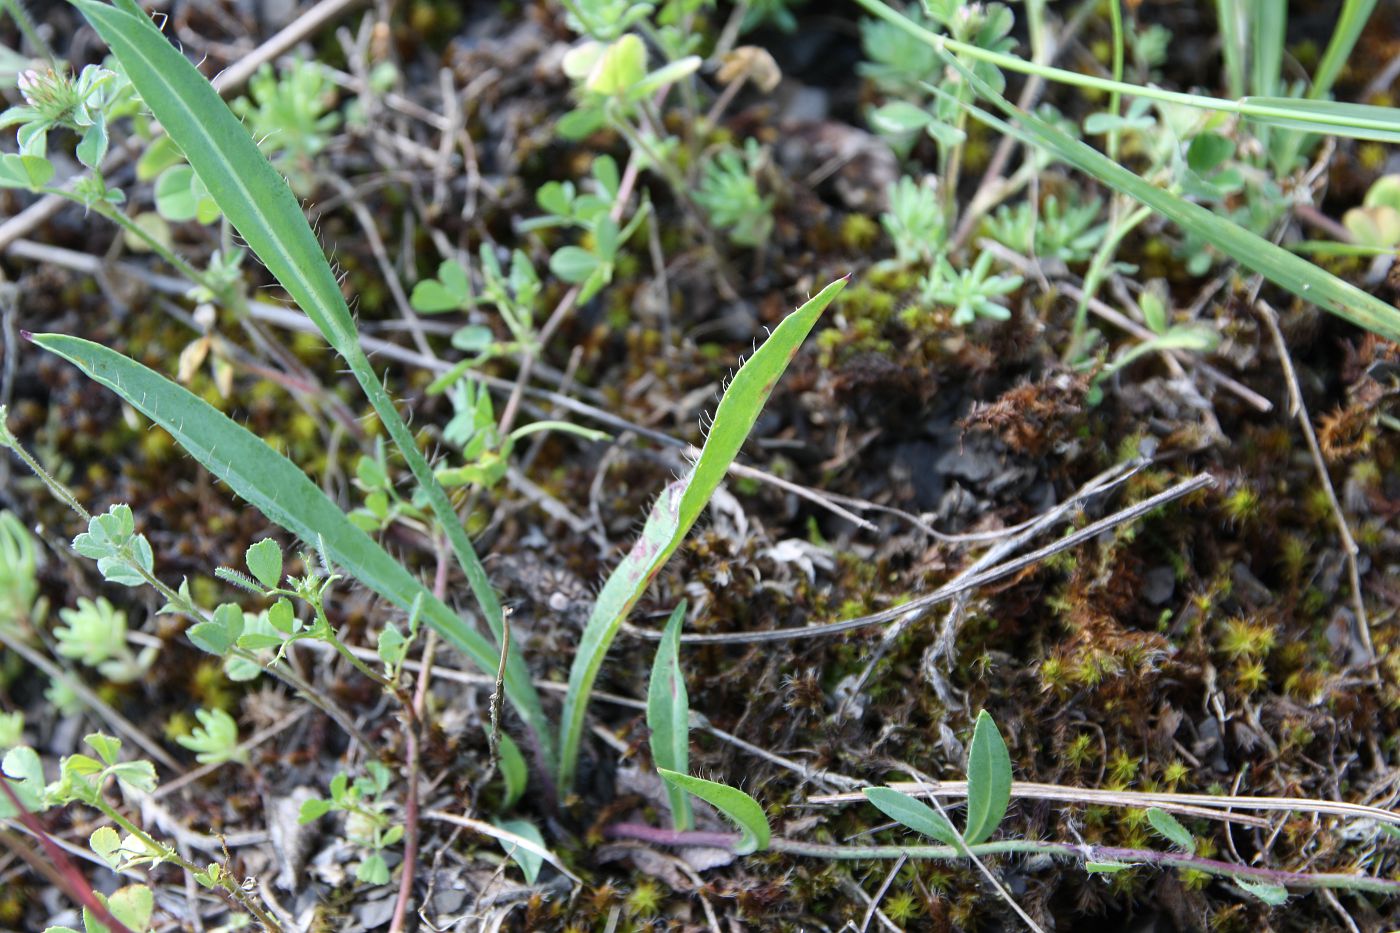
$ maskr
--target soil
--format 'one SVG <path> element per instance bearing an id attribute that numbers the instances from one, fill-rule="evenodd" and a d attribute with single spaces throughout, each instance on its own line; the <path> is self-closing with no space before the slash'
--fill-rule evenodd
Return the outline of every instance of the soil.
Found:
<path id="1" fill-rule="evenodd" d="M 764 249 L 710 248 L 661 178 L 643 178 L 660 221 L 664 281 L 645 248 L 626 260 L 612 285 L 566 318 L 545 349 L 532 382 L 611 413 L 605 425 L 528 396 L 521 418 L 570 418 L 616 435 L 609 443 L 550 433 L 515 449 L 516 476 L 462 502 L 534 676 L 562 684 L 597 585 L 630 545 L 653 498 L 686 464 L 674 441 L 698 445 L 726 376 L 781 317 L 831 279 L 854 278 L 779 384 L 745 447 L 741 462 L 818 494 L 808 498 L 761 480 L 733 478 L 632 615 L 631 626 L 655 630 L 683 597 L 690 633 L 742 633 L 835 621 L 896 607 L 951 580 L 1004 531 L 1050 511 L 1103 471 L 1136 456 L 1145 464 L 1126 481 L 1081 503 L 1022 552 L 1204 472 L 1214 485 L 909 620 L 895 638 L 873 625 L 832 637 L 686 647 L 681 654 L 691 705 L 716 731 L 693 731 L 691 772 L 739 786 L 763 803 L 778 835 L 830 843 L 907 839 L 866 805 L 810 805 L 821 794 L 921 775 L 958 780 L 977 711 L 989 710 L 1005 736 L 1017 780 L 1086 788 L 1289 797 L 1395 806 L 1400 705 L 1400 447 L 1397 348 L 1265 284 L 1357 551 L 1370 648 L 1362 637 L 1338 526 L 1289 398 L 1283 360 L 1250 299 L 1258 283 L 1226 262 L 1193 277 L 1171 250 L 1180 233 L 1152 220 L 1118 254 L 1223 334 L 1221 346 L 1174 371 L 1152 353 L 1101 383 L 1061 362 L 1076 304 L 1057 283 L 1079 283 L 1083 265 L 1010 296 L 1011 319 L 953 326 L 946 312 L 903 318 L 914 282 L 878 263 L 891 255 L 877 219 L 901 166 L 867 127 L 855 7 L 799 6 L 796 34 L 761 29 L 742 40 L 772 50 L 784 81 L 775 93 L 742 92 L 716 132 L 770 144 L 776 228 Z M 581 884 L 548 868 L 528 887 L 489 838 L 424 819 L 409 922 L 430 930 L 497 921 L 520 930 L 872 929 L 870 899 L 887 882 L 884 921 L 910 931 L 1025 929 L 973 865 L 937 862 L 835 862 L 767 853 L 744 857 L 609 838 L 612 823 L 667 824 L 641 709 L 595 700 L 577 792 L 558 808 L 538 775 L 514 815 L 533 820 Z M 415 1 L 347 15 L 314 33 L 306 49 L 330 66 L 353 71 L 356 35 L 401 67 L 403 99 L 442 114 L 441 81 L 450 81 L 472 147 L 435 178 L 439 131 L 401 109 L 338 132 L 314 171 L 345 180 L 374 222 L 404 289 L 436 272 L 439 241 L 474 256 L 481 242 L 528 249 L 542 270 L 560 234 L 518 232 L 544 181 L 586 178 L 593 154 L 626 158 L 625 141 L 605 133 L 567 143 L 551 127 L 571 107 L 558 59 L 573 38 L 555 4 Z M 225 765 L 163 797 L 157 826 L 231 838 L 229 868 L 256 879 L 300 929 L 382 929 L 389 923 L 399 885 L 357 885 L 336 819 L 296 828 L 296 801 L 374 755 L 401 780 L 407 751 L 395 705 L 334 656 L 301 650 L 294 662 L 373 742 L 368 750 L 280 687 L 229 683 L 149 591 L 113 588 L 68 546 L 80 523 L 13 460 L 0 466 L 0 503 L 38 531 L 50 624 L 80 597 L 107 596 L 161 652 L 156 669 L 133 685 L 77 673 L 190 771 L 194 757 L 173 742 L 201 706 L 233 712 L 245 736 L 279 725 L 245 767 Z M 128 502 L 167 582 L 187 577 L 201 602 L 239 598 L 212 575 L 264 535 L 294 544 L 117 399 L 61 361 L 15 339 L 19 330 L 81 334 L 173 376 L 194 307 L 122 270 L 172 271 L 127 248 L 111 226 L 69 206 L 25 238 L 100 259 L 96 275 L 8 251 L 0 268 L 17 290 L 3 323 L 9 427 L 94 512 Z M 1353 893 L 1299 895 L 1275 910 L 1219 879 L 1145 867 L 1103 876 L 1072 862 L 1001 857 L 987 866 L 1043 930 L 1384 930 L 1400 925 L 1394 902 Z M 354 462 L 380 435 L 362 395 L 321 341 L 259 321 L 276 352 L 221 315 L 216 332 L 234 348 L 232 391 L 223 396 L 205 367 L 189 387 L 286 453 L 347 506 L 360 505 Z M 1203 855 L 1276 868 L 1396 877 L 1397 842 L 1358 823 L 1293 812 L 1256 826 L 1189 820 Z M 422 809 L 487 812 L 500 791 L 482 787 L 490 679 L 458 680 L 435 676 L 421 748 Z M 414 348 L 359 218 L 325 179 L 306 198 L 341 271 L 363 334 Z M 1163 849 L 1138 809 L 1017 798 L 1002 835 Z M 275 4 L 173 3 L 166 28 L 212 76 L 276 31 Z M 52 763 L 99 723 L 46 702 L 46 677 L 0 651 L 0 709 L 25 712 L 27 739 Z M 1175 33 L 1158 84 L 1219 90 L 1213 4 L 1175 2 L 1136 10 Z M 1337 219 L 1382 174 L 1400 169 L 1393 149 L 1341 140 L 1324 163 L 1323 215 Z M 0 853 L 0 928 L 37 929 L 72 906 L 41 876 Z M 373 357 L 428 450 L 439 450 L 452 405 L 425 390 L 435 373 L 384 354 Z M 1358 101 L 1374 71 L 1400 50 L 1400 17 L 1378 10 L 1336 92 Z M 624 630 L 596 685 L 613 697 L 644 699 L 655 643 Z M 347 643 L 370 644 L 389 611 L 361 587 L 343 585 L 331 609 Z M 30 4 L 73 62 L 97 61 L 100 44 L 66 6 Z M 196 929 L 176 870 L 154 871 L 164 929 Z M 1330 27 L 1330 4 L 1304 4 L 1290 18 L 1290 47 L 1300 58 Z M 1096 72 L 1108 20 L 1091 15 L 1059 65 Z M 1392 304 L 1400 285 L 1355 259 L 1320 262 Z M 82 848 L 96 814 L 72 807 L 44 814 L 47 831 Z M 996 139 L 974 130 L 959 198 L 971 198 Z M 435 557 L 420 535 L 400 529 L 385 544 L 428 576 Z M 175 241 L 198 262 L 219 246 L 215 229 L 181 224 Z M 1045 98 L 1076 118 L 1095 108 L 1073 89 L 1049 87 Z M 125 171 L 112 178 L 145 210 L 152 192 Z M 1048 170 L 1044 187 L 1093 185 L 1065 169 Z M 446 591 L 469 614 L 471 597 L 454 567 Z M 18 214 L 27 196 L 0 188 L 0 216 Z M 506 358 L 483 368 L 509 385 L 520 369 Z M 434 664 L 450 673 L 470 665 L 443 647 Z M 114 886 L 112 873 L 82 866 L 99 891 Z M 566 291 L 546 276 L 545 314 Z M 451 363 L 457 352 L 434 330 L 431 347 Z M 728 828 L 704 810 L 700 829 Z M 905 167 L 934 161 L 921 146 Z"/>

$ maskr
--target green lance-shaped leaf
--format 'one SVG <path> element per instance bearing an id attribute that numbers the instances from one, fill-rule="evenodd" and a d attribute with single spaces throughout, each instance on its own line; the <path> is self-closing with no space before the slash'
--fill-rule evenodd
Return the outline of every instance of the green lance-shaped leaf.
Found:
<path id="1" fill-rule="evenodd" d="M 969 751 L 967 774 L 967 818 L 963 836 L 968 845 L 975 845 L 988 839 L 1003 819 L 1009 803 L 1012 774 L 1010 759 L 1005 743 L 990 714 L 984 710 L 979 713 Z"/>
<path id="2" fill-rule="evenodd" d="M 741 838 L 734 851 L 741 856 L 768 848 L 771 829 L 761 806 L 747 793 L 731 786 L 660 768 L 658 772 L 667 783 L 677 786 L 711 804 L 737 825 L 740 830 Z"/>
<path id="3" fill-rule="evenodd" d="M 679 661 L 679 637 L 686 610 L 686 601 L 682 600 L 670 616 L 656 652 L 648 688 L 647 717 L 652 755 L 657 767 L 683 773 L 688 773 L 689 721 L 688 695 Z M 693 814 L 688 794 L 672 784 L 667 784 L 674 828 L 678 830 L 693 829 Z"/>
<path id="4" fill-rule="evenodd" d="M 528 884 L 535 884 L 544 862 L 543 858 L 537 853 L 507 840 L 501 840 L 501 844 L 510 858 L 520 867 Z M 546 845 L 539 829 L 527 819 L 513 818 L 492 820 L 493 824 L 498 828 L 532 842 L 542 850 Z"/>
<path id="5" fill-rule="evenodd" d="M 1327 311 L 1393 341 L 1400 341 L 1400 311 L 1371 295 L 1214 212 L 1150 184 L 1091 147 L 1072 138 L 1039 117 L 1014 106 L 954 58 L 945 55 L 945 60 L 962 73 L 976 91 L 1015 120 L 1012 125 L 977 107 L 958 101 L 958 105 L 987 126 L 1046 152 L 1144 204 L 1268 280 Z M 1304 104 L 1314 109 L 1322 102 L 1293 102 L 1295 111 Z M 1301 128 L 1322 130 L 1321 125 L 1304 123 Z M 1396 111 L 1386 108 L 1393 128 Z M 1299 128 L 1298 121 L 1286 125 Z"/>
<path id="6" fill-rule="evenodd" d="M 500 755 L 499 766 L 504 786 L 504 792 L 500 808 L 503 812 L 513 806 L 523 795 L 528 785 L 528 771 L 525 759 L 518 746 L 507 734 L 501 733 L 499 749 Z"/>
<path id="7" fill-rule="evenodd" d="M 416 599 L 422 599 L 422 615 L 438 632 L 486 672 L 494 674 L 499 662 L 498 650 L 427 589 L 363 531 L 353 524 L 338 506 L 294 464 L 255 435 L 179 385 L 110 349 L 76 337 L 52 334 L 32 335 L 33 342 L 75 364 L 89 377 L 113 391 L 168 432 L 190 455 L 273 521 L 311 545 L 323 539 L 329 558 L 354 578 L 404 610 L 410 612 Z M 507 694 L 531 728 L 543 738 L 547 725 L 523 663 L 512 653 L 505 686 Z"/>
<path id="8" fill-rule="evenodd" d="M 962 851 L 958 832 L 943 815 L 916 798 L 888 787 L 868 787 L 862 792 L 870 802 L 888 817 L 913 830 Z"/>
<path id="9" fill-rule="evenodd" d="M 833 282 L 784 319 L 765 342 L 738 370 L 716 409 L 713 425 L 697 462 L 687 477 L 666 487 L 654 506 L 635 545 L 606 581 L 584 631 L 571 670 L 561 725 L 559 779 L 559 793 L 566 794 L 572 787 L 585 714 L 594 681 L 610 645 L 622 623 L 652 579 L 671 556 L 703 510 L 737 454 L 776 383 L 825 308 L 846 285 L 846 277 Z"/>
<path id="10" fill-rule="evenodd" d="M 1147 817 L 1152 828 L 1178 848 L 1188 854 L 1193 854 L 1195 850 L 1195 841 L 1190 831 L 1177 820 L 1173 815 L 1162 809 L 1154 807 L 1147 810 Z"/>
<path id="11" fill-rule="evenodd" d="M 1269 906 L 1276 907 L 1284 905 L 1288 899 L 1288 890 L 1284 887 L 1279 885 L 1236 878 L 1235 882 L 1240 888 Z"/>
<path id="12" fill-rule="evenodd" d="M 72 0 L 108 45 L 146 104 L 184 154 L 212 198 L 245 242 L 345 361 L 423 490 L 457 557 L 480 608 L 498 642 L 504 633 L 500 602 L 451 503 L 358 342 L 355 326 L 336 278 L 293 193 L 211 85 L 132 3 L 110 6 L 91 0 Z M 554 760 L 550 734 L 537 730 L 539 747 L 547 762 Z M 527 680 L 520 680 L 516 693 L 534 690 Z M 511 650 L 511 661 L 521 654 Z"/>

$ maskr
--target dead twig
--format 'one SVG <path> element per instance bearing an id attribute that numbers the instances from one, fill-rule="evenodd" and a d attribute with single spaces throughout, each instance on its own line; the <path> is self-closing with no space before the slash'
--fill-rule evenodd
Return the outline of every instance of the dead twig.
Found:
<path id="1" fill-rule="evenodd" d="M 994 565 L 1041 531 L 1051 526 L 1093 495 L 1112 489 L 1142 467 L 1143 463 L 1128 462 L 1116 466 L 1092 479 L 1070 498 L 1025 526 L 1022 531 L 997 541 L 971 565 L 958 574 L 953 583 L 970 578 Z M 888 650 L 921 614 L 910 613 L 904 616 L 886 631 L 855 683 L 843 700 L 837 714 L 838 719 L 844 718 L 850 703 L 864 688 L 875 668 Z M 935 649 L 937 656 L 951 656 L 962 613 L 959 599 L 942 628 Z"/>
<path id="2" fill-rule="evenodd" d="M 1304 401 L 1289 351 L 1278 324 L 1277 313 L 1262 299 L 1255 302 L 1255 307 L 1270 333 L 1282 366 L 1289 395 L 1289 413 L 1297 419 L 1308 446 L 1320 482 L 1325 492 L 1333 518 L 1338 530 L 1351 587 L 1352 610 L 1355 614 L 1355 623 L 1368 660 L 1371 682 L 1380 684 L 1368 618 L 1365 607 L 1358 561 L 1359 548 L 1350 530 L 1334 488 Z"/>
<path id="3" fill-rule="evenodd" d="M 1135 520 L 1159 507 L 1204 488 L 1215 486 L 1216 479 L 1208 473 L 1201 473 L 1151 497 L 1117 512 L 1038 550 L 964 579 L 956 580 L 900 606 L 858 618 L 810 626 L 731 633 L 681 635 L 680 642 L 691 644 L 750 644 L 833 636 L 857 629 L 897 621 L 907 615 L 917 617 L 933 606 L 947 601 L 960 594 L 1014 574 L 1051 556 L 1079 545 L 1115 527 Z M 641 638 L 658 641 L 663 633 L 624 626 L 623 631 Z"/>
<path id="4" fill-rule="evenodd" d="M 1285 812 L 1315 813 L 1353 819 L 1365 819 L 1400 827 L 1400 813 L 1362 804 L 1283 797 L 1267 797 L 1093 789 L 1032 782 L 1012 781 L 1011 796 L 1018 799 L 1037 799 L 1128 807 L 1156 807 L 1186 815 L 1264 827 L 1267 823 L 1224 811 Z M 914 796 L 959 798 L 967 795 L 967 781 L 939 781 L 935 783 L 923 782 L 894 782 L 889 787 Z M 865 802 L 865 796 L 857 791 L 808 798 L 806 802 L 812 805 L 841 805 Z"/>

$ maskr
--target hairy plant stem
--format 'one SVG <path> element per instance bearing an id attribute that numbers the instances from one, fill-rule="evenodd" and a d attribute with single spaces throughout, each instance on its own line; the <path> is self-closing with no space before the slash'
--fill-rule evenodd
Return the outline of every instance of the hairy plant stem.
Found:
<path id="1" fill-rule="evenodd" d="M 1124 218 L 1119 219 L 1115 198 L 1110 229 L 1092 259 L 1085 276 L 1081 297 L 1075 311 L 1070 340 L 1065 352 L 1065 362 L 1072 364 L 1078 363 L 1084 355 L 1089 303 L 1095 298 L 1099 286 L 1107 275 L 1112 261 L 1122 240 L 1153 213 L 1149 207 L 1140 207 Z"/>
<path id="2" fill-rule="evenodd" d="M 246 315 L 247 305 L 244 296 L 236 289 L 214 283 L 209 277 L 117 208 L 105 202 L 89 203 L 73 191 L 60 188 L 45 187 L 37 190 L 39 194 L 57 196 L 81 205 L 115 224 L 122 230 L 138 239 L 192 283 L 201 287 L 213 294 L 218 302 L 236 312 L 240 318 Z"/>
<path id="3" fill-rule="evenodd" d="M 420 732 L 426 733 L 426 703 L 435 643 L 435 631 L 429 627 L 422 653 L 422 664 L 412 697 L 406 700 L 402 725 L 405 742 L 405 761 L 406 781 L 404 807 L 403 857 L 400 881 L 389 929 L 391 933 L 399 933 L 404 928 L 418 864 L 420 824 L 420 803 L 418 789 L 420 766 Z M 436 566 L 432 593 L 441 600 L 446 594 L 448 566 L 447 559 L 447 545 L 444 539 L 435 536 Z M 396 681 L 402 669 L 401 663 L 394 673 Z M 502 668 L 506 657 L 504 647 L 502 653 Z M 509 645 L 508 637 L 501 644 Z"/>
<path id="4" fill-rule="evenodd" d="M 370 747 L 369 741 L 344 713 L 321 697 L 309 684 L 285 664 L 275 662 L 263 666 L 254 653 L 235 647 L 231 654 L 257 664 L 269 673 L 288 684 L 294 691 L 332 719 L 358 743 L 365 747 Z M 0 406 L 0 447 L 8 447 L 44 484 L 54 498 L 68 507 L 85 522 L 91 522 L 92 516 L 72 492 L 43 467 L 5 426 L 6 410 Z M 161 594 L 169 605 L 196 622 L 210 621 L 208 614 L 178 591 L 170 587 L 146 569 L 129 552 L 126 556 L 129 567 L 139 574 L 145 582 Z M 358 659 L 354 659 L 358 667 L 365 666 Z M 377 679 L 371 670 L 371 679 Z"/>
<path id="5" fill-rule="evenodd" d="M 92 798 L 84 802 L 100 811 L 129 834 L 137 839 L 152 852 L 158 853 L 161 860 L 176 864 L 194 876 L 206 870 L 184 858 L 177 850 L 160 842 L 124 815 L 102 797 L 100 791 Z M 219 888 L 230 905 L 240 907 L 248 911 L 271 933 L 281 933 L 281 925 L 238 884 L 229 884 L 224 878 L 233 876 L 220 873 Z"/>
<path id="6" fill-rule="evenodd" d="M 332 646 L 353 668 L 382 689 L 402 702 L 405 698 L 397 684 L 375 670 L 354 654 L 336 634 L 325 613 L 322 599 L 307 600 L 312 607 L 318 628 L 326 634 L 322 640 L 329 642 Z"/>
<path id="7" fill-rule="evenodd" d="M 37 818 L 25 808 L 9 782 L 0 777 L 0 790 L 14 809 L 20 822 L 39 842 L 48 858 L 47 862 L 33 852 L 16 836 L 0 826 L 0 843 L 14 853 L 104 924 L 114 933 L 131 933 L 130 929 L 115 918 L 105 904 L 97 899 L 90 886 L 64 850 L 58 846 Z"/>
<path id="8" fill-rule="evenodd" d="M 1393 896 L 1400 895 L 1400 881 L 1376 877 L 1330 873 L 1306 873 L 1241 865 L 1179 852 L 1021 840 L 986 842 L 966 847 L 965 852 L 948 845 L 910 845 L 839 846 L 773 837 L 768 850 L 794 856 L 834 860 L 893 859 L 900 858 L 951 861 L 973 856 L 1038 855 L 1092 862 L 1170 867 L 1195 870 L 1215 877 L 1308 890 L 1351 890 Z M 632 839 L 665 846 L 698 846 L 730 848 L 739 842 L 740 834 L 673 830 L 632 823 L 615 823 L 604 828 L 604 835 L 611 838 Z"/>

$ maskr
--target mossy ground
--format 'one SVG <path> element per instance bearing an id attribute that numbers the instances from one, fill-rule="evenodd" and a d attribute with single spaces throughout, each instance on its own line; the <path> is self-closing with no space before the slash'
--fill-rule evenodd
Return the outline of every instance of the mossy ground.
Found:
<path id="1" fill-rule="evenodd" d="M 783 757 L 876 784 L 916 771 L 955 779 L 976 710 L 989 709 L 1007 738 L 1017 779 L 1072 786 L 1345 799 L 1392 806 L 1400 719 L 1400 594 L 1393 569 L 1400 565 L 1400 431 L 1394 430 L 1396 349 L 1270 290 L 1332 475 L 1358 542 L 1378 680 L 1365 677 L 1334 518 L 1295 420 L 1270 335 L 1241 303 L 1248 281 L 1232 277 L 1214 304 L 1227 341 L 1210 361 L 1275 404 L 1263 413 L 1208 382 L 1181 386 L 1151 357 L 1116 375 L 1092 405 L 1089 379 L 1060 365 L 1074 303 L 1025 291 L 1009 321 L 953 327 L 944 308 L 915 308 L 916 278 L 872 266 L 887 251 L 872 211 L 851 210 L 826 187 L 779 175 L 776 238 L 762 256 L 728 255 L 743 277 L 738 302 L 723 300 L 707 255 L 660 183 L 653 184 L 672 299 L 659 311 L 640 294 L 654 272 L 644 252 L 628 259 L 615 284 L 564 322 L 543 357 L 555 373 L 574 367 L 574 391 L 623 419 L 698 444 L 698 418 L 742 353 L 807 292 L 848 271 L 856 279 L 778 388 L 746 449 L 746 462 L 818 491 L 876 503 L 874 534 L 769 484 L 732 483 L 739 509 L 712 513 L 648 592 L 632 621 L 650 627 L 684 596 L 696 607 L 694 630 L 717 633 L 788 627 L 884 610 L 948 581 L 981 546 L 933 538 L 918 522 L 952 533 L 995 530 L 1030 519 L 1115 462 L 1148 450 L 1154 463 L 1072 520 L 1077 525 L 1206 470 L 1218 485 L 971 595 L 957 620 L 951 653 L 935 650 L 945 613 L 931 613 L 889 645 L 856 703 L 840 701 L 883 637 L 880 629 L 773 645 L 688 648 L 682 655 L 692 706 L 715 726 Z M 230 597 L 211 572 L 273 529 L 116 400 L 60 362 L 21 347 L 9 424 L 93 511 L 126 501 L 156 549 L 158 572 L 210 602 Z M 683 461 L 642 439 L 596 448 L 553 436 L 532 449 L 528 477 L 593 530 L 583 536 L 508 483 L 477 499 L 469 524 L 513 610 L 528 663 L 541 680 L 564 681 L 589 594 L 630 540 L 647 505 Z M 524 807 L 585 885 L 531 893 L 506 921 L 519 929 L 692 929 L 706 924 L 689 875 L 658 854 L 603 841 L 603 826 L 621 818 L 665 821 L 637 774 L 650 768 L 642 713 L 598 702 L 592 718 L 617 741 L 591 743 L 577 794 L 559 811 L 538 800 Z M 427 222 L 458 246 L 526 242 L 512 231 L 544 180 L 585 176 L 592 151 L 622 151 L 614 137 L 569 146 L 543 129 L 567 107 L 563 78 L 522 87 L 518 74 L 481 88 L 465 113 L 488 186 L 472 216 L 420 203 L 428 178 L 366 186 L 363 198 L 389 244 L 411 243 L 416 260 L 396 259 L 407 283 L 434 273 Z M 13 468 L 1 502 L 39 529 L 50 556 L 41 579 L 54 607 L 104 592 L 163 645 L 158 670 L 137 685 L 96 687 L 151 737 L 188 730 L 195 705 L 230 709 L 250 732 L 282 721 L 297 704 L 274 690 L 229 684 L 143 591 L 113 593 L 66 546 L 76 522 Z M 1315 895 L 1274 911 L 1206 877 L 1138 868 L 1105 878 L 1072 865 L 1003 860 L 990 864 L 1029 913 L 1057 929 L 1340 930 L 1337 912 Z M 377 743 L 359 751 L 316 713 L 256 750 L 253 768 L 216 771 L 165 803 L 197 832 L 233 834 L 263 826 L 268 805 L 302 785 L 321 789 L 347 753 L 401 765 L 405 749 L 393 711 L 366 681 L 312 657 L 307 672 Z M 244 423 L 354 506 L 354 458 L 376 431 L 367 407 L 317 339 L 271 331 L 320 384 L 290 390 L 240 363 L 227 398 L 201 373 L 190 387 Z M 891 864 L 827 863 L 764 853 L 703 872 L 703 893 L 724 923 L 779 931 L 860 925 Z M 192 334 L 172 325 L 152 293 L 121 293 L 55 267 L 5 259 L 5 272 L 20 284 L 18 327 L 83 334 L 169 373 Z M 440 61 L 465 86 L 515 42 L 532 49 L 566 38 L 555 16 L 538 3 L 465 12 L 453 4 L 417 0 L 398 11 L 389 36 L 403 62 Z M 691 771 L 737 784 L 764 803 L 779 832 L 832 843 L 889 832 L 870 808 L 804 809 L 803 799 L 822 788 L 703 732 L 695 733 Z M 1274 833 L 1192 822 L 1205 854 L 1314 870 L 1395 874 L 1394 842 L 1361 848 L 1301 815 L 1276 820 Z M 882 908 L 898 927 L 933 930 L 1013 930 L 1015 922 L 972 867 L 924 862 L 901 865 Z M 484 763 L 483 689 L 437 679 L 421 761 L 436 806 L 463 806 Z M 1139 811 L 1017 802 L 1004 834 L 1160 847 Z M 398 316 L 353 216 L 341 208 L 319 218 L 366 329 Z M 500 861 L 495 848 L 425 824 L 421 884 L 486 886 Z M 25 713 L 41 746 L 72 725 L 43 706 L 41 679 L 6 657 L 0 699 Z M 451 412 L 418 369 L 381 364 L 431 449 Z M 1329 209 L 1355 203 L 1387 158 L 1369 145 L 1341 144 L 1332 163 Z M 644 698 L 653 643 L 623 636 L 612 649 L 598 688 Z M 30 929 L 43 922 L 43 881 L 9 867 L 0 888 L 0 926 Z M 1128 242 L 1120 258 L 1167 279 L 1183 304 L 1198 290 L 1155 229 Z M 318 929 L 355 929 L 375 892 L 317 877 Z M 106 256 L 113 233 L 70 209 L 33 236 L 53 244 Z M 352 587 L 334 605 L 347 641 L 369 643 L 384 609 Z M 368 138 L 354 136 L 321 170 L 360 180 L 387 169 Z M 1340 901 L 1362 930 L 1394 926 L 1395 906 L 1345 894 Z M 1355 58 L 1382 61 L 1400 38 L 1383 22 Z M 406 66 L 408 96 L 435 101 L 435 70 Z M 387 540 L 412 565 L 428 570 L 433 555 L 406 532 Z M 275 875 L 266 850 L 235 849 L 235 871 Z M 81 841 L 91 814 L 71 811 L 50 820 L 50 831 Z M 766 103 L 753 99 L 723 132 L 759 132 Z M 229 25 L 190 10 L 187 24 L 214 37 Z M 791 539 L 812 546 L 816 567 L 782 556 Z M 257 354 L 235 321 L 220 322 L 226 339 Z M 1330 260 L 1331 271 L 1356 279 L 1366 271 L 1355 260 Z M 851 73 L 832 100 L 859 99 Z M 343 66 L 340 47 L 322 38 L 317 50 Z M 995 141 L 969 148 L 970 171 Z M 1341 96 L 1366 79 L 1349 72 Z M 192 228 L 192 251 L 212 245 Z M 1393 302 L 1395 282 L 1374 289 Z"/>

